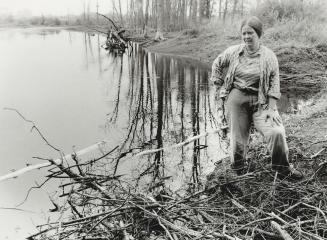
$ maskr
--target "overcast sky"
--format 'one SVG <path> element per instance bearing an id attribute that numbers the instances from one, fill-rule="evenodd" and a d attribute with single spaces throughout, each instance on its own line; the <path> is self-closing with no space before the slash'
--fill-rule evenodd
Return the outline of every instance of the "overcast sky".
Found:
<path id="1" fill-rule="evenodd" d="M 90 1 L 90 7 L 91 11 L 95 12 L 96 10 L 97 0 L 0 0 L 0 14 L 6 13 L 19 14 L 25 12 L 25 14 L 39 15 L 43 14 L 48 15 L 48 14 L 55 15 L 78 14 L 83 13 L 83 6 L 85 1 L 86 5 Z M 106 13 L 112 10 L 111 0 L 98 0 L 99 6 L 99 12 Z M 121 0 L 123 6 L 124 8 L 126 0 Z"/>

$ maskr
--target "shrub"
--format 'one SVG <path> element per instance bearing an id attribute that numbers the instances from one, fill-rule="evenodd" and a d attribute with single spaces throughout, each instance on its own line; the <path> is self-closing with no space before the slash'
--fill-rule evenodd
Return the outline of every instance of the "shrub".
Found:
<path id="1" fill-rule="evenodd" d="M 193 29 L 186 29 L 183 31 L 183 35 L 187 35 L 193 38 L 196 38 L 199 34 L 200 33 L 199 29 L 195 28 L 191 28 Z"/>
<path id="2" fill-rule="evenodd" d="M 57 26 L 61 25 L 61 21 L 56 17 L 55 19 L 54 17 L 53 23 L 56 27 Z"/>

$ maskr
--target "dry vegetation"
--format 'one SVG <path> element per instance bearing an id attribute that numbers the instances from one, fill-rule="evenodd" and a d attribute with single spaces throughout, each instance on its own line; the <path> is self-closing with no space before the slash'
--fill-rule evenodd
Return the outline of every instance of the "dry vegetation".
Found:
<path id="1" fill-rule="evenodd" d="M 326 168 L 327 170 L 326 152 L 320 151 L 314 154 L 310 154 L 310 148 L 314 145 L 318 144 L 326 146 L 326 142 L 316 141 L 298 148 L 297 138 L 290 135 L 292 163 L 302 170 L 306 177 L 302 182 L 293 182 L 288 179 L 278 180 L 269 166 L 270 160 L 264 147 L 257 144 L 257 136 L 253 134 L 252 138 L 248 172 L 242 176 L 238 176 L 231 172 L 228 166 L 228 159 L 224 159 L 216 163 L 216 169 L 208 176 L 205 187 L 199 191 L 195 191 L 190 188 L 188 194 L 182 196 L 167 190 L 161 182 L 145 191 L 143 186 L 137 187 L 122 180 L 120 176 L 109 174 L 100 170 L 109 167 L 107 158 L 115 159 L 115 149 L 109 152 L 103 157 L 86 162 L 80 163 L 77 157 L 73 155 L 76 165 L 69 167 L 54 163 L 55 167 L 51 171 L 49 178 L 69 178 L 67 182 L 62 184 L 61 205 L 51 211 L 59 211 L 61 216 L 57 222 L 49 222 L 39 227 L 40 231 L 28 239 L 186 239 L 327 239 Z"/>

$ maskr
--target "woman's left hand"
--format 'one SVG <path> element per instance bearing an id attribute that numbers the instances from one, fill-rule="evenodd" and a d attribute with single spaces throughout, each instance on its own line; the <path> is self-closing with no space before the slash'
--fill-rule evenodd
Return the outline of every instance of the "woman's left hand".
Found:
<path id="1" fill-rule="evenodd" d="M 268 121 L 270 121 L 271 125 L 277 124 L 279 127 L 282 123 L 282 121 L 280 116 L 277 110 L 271 109 L 270 108 L 265 111 L 266 112 L 265 115 L 266 113 L 265 119 L 266 123 Z"/>

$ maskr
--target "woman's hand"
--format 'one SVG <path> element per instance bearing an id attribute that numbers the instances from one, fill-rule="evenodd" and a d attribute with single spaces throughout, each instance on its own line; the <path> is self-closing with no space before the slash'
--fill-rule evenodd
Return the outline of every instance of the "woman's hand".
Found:
<path id="1" fill-rule="evenodd" d="M 282 124 L 282 121 L 280 116 L 277 110 L 277 99 L 276 99 L 273 97 L 269 97 L 268 104 L 268 108 L 269 109 L 265 110 L 265 122 L 270 121 L 272 127 L 275 124 L 279 125 L 278 126 Z"/>
<path id="2" fill-rule="evenodd" d="M 266 122 L 269 121 L 270 121 L 272 127 L 273 126 L 275 125 L 273 124 L 277 124 L 279 127 L 282 123 L 282 121 L 280 116 L 277 110 L 269 108 L 265 111 L 265 115 L 264 117 Z"/>

